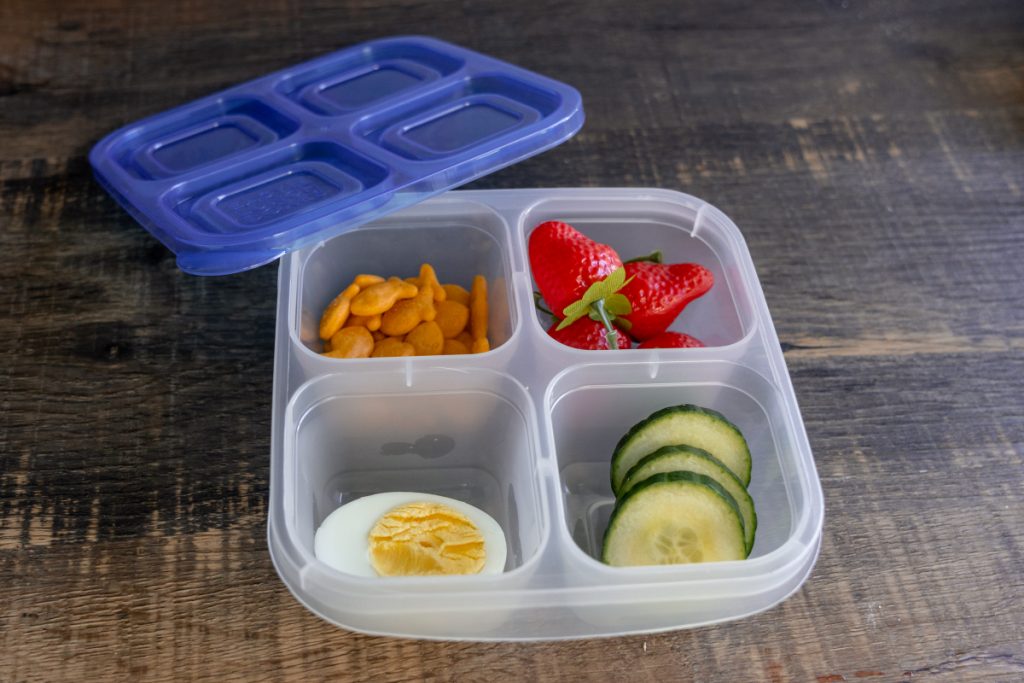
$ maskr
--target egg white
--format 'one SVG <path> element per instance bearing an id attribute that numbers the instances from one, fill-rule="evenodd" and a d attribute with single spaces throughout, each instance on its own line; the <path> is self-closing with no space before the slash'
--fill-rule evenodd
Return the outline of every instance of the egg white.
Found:
<path id="1" fill-rule="evenodd" d="M 484 540 L 486 557 L 484 566 L 477 574 L 498 574 L 503 572 L 507 555 L 506 539 L 501 527 L 490 515 L 475 507 L 461 501 L 438 495 L 409 492 L 386 492 L 367 496 L 350 502 L 336 509 L 321 523 L 314 536 L 314 552 L 317 559 L 339 571 L 358 576 L 379 577 L 371 564 L 369 554 L 369 534 L 380 518 L 392 509 L 402 505 L 418 502 L 430 502 L 445 505 L 462 514 L 475 524 Z"/>

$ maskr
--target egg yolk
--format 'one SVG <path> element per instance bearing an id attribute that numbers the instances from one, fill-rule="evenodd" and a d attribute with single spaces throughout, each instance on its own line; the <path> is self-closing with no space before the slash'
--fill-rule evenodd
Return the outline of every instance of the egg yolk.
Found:
<path id="1" fill-rule="evenodd" d="M 476 525 L 464 515 L 443 504 L 428 502 L 415 502 L 394 508 L 380 518 L 369 534 L 369 554 L 372 567 L 380 576 L 444 575 L 475 574 L 483 568 L 486 557 L 484 539 Z"/>

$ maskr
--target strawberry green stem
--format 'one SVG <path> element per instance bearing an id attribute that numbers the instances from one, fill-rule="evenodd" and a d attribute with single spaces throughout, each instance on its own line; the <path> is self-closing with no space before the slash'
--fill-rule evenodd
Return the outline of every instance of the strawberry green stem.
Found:
<path id="1" fill-rule="evenodd" d="M 606 330 L 606 338 L 611 350 L 618 350 L 618 335 L 611 323 L 608 313 L 605 308 L 604 299 L 599 299 L 590 305 L 598 313 Z"/>
<path id="2" fill-rule="evenodd" d="M 642 262 L 650 262 L 659 264 L 663 263 L 663 255 L 660 250 L 656 250 L 650 254 L 633 258 L 623 262 L 624 264 Z"/>
<path id="3" fill-rule="evenodd" d="M 555 317 L 553 313 L 541 304 L 542 296 L 539 292 L 535 291 L 534 290 L 533 295 L 535 308 L 540 312 L 548 315 L 553 318 Z"/>

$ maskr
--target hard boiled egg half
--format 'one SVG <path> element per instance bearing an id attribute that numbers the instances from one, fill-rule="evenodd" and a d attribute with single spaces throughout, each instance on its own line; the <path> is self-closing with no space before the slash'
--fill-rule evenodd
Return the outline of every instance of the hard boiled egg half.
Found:
<path id="1" fill-rule="evenodd" d="M 485 512 L 464 502 L 439 495 L 408 492 L 387 492 L 359 498 L 334 510 L 317 529 L 314 540 L 314 553 L 319 560 L 339 571 L 359 576 L 408 576 L 498 574 L 504 570 L 507 552 L 505 537 L 500 525 Z"/>

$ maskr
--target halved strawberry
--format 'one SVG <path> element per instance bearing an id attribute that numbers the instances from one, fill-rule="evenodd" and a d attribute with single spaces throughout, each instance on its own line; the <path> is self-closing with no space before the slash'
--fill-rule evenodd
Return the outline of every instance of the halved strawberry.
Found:
<path id="1" fill-rule="evenodd" d="M 617 253 L 609 246 L 595 242 L 566 223 L 550 220 L 538 226 L 529 235 L 528 253 L 532 273 L 542 296 L 556 316 L 562 317 L 565 308 L 582 297 L 592 284 L 605 278 L 623 265 Z"/>
<path id="2" fill-rule="evenodd" d="M 556 329 L 558 326 L 558 322 L 552 325 L 547 331 L 550 336 L 561 343 L 576 348 L 588 350 L 611 350 L 608 339 L 608 334 L 604 325 L 587 317 L 582 317 L 575 322 L 560 330 Z M 616 329 L 618 349 L 629 349 L 631 345 L 629 337 L 625 332 Z"/>
<path id="3" fill-rule="evenodd" d="M 670 331 L 666 331 L 647 340 L 638 345 L 638 349 L 663 348 L 702 348 L 706 345 L 698 339 L 687 334 Z"/>
<path id="4" fill-rule="evenodd" d="M 629 300 L 632 307 L 631 314 L 620 316 L 630 322 L 629 333 L 636 340 L 645 341 L 667 330 L 687 304 L 707 292 L 714 282 L 712 273 L 701 265 L 691 263 L 663 264 L 659 262 L 633 261 L 625 264 L 627 279 L 625 286 L 618 291 Z"/>

